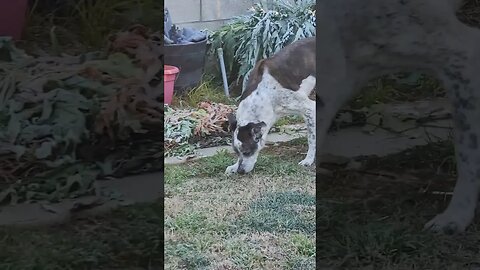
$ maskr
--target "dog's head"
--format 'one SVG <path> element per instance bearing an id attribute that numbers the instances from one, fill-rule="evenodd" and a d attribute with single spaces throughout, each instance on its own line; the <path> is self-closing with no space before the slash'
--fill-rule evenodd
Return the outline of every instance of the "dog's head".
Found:
<path id="1" fill-rule="evenodd" d="M 260 151 L 265 145 L 265 138 L 267 134 L 266 126 L 267 128 L 266 122 L 250 122 L 245 125 L 238 125 L 235 115 L 231 114 L 228 119 L 229 125 L 229 129 L 233 134 L 233 138 L 232 143 L 233 149 L 238 156 L 239 162 L 237 172 L 240 174 L 244 174 L 252 171 L 257 160 L 258 155 Z"/>

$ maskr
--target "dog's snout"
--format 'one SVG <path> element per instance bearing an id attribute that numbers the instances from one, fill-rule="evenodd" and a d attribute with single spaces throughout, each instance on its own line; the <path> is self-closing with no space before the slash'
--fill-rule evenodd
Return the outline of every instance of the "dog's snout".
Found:
<path id="1" fill-rule="evenodd" d="M 241 174 L 245 174 L 246 172 L 244 168 L 239 167 L 237 171 L 237 173 Z"/>

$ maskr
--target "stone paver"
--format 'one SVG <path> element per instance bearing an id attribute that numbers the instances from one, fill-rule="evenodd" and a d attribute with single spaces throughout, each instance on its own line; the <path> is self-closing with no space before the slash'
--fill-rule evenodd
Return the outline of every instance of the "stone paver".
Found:
<path id="1" fill-rule="evenodd" d="M 11 225 L 19 226 L 48 225 L 68 222 L 71 218 L 103 213 L 111 210 L 120 206 L 128 205 L 136 203 L 153 202 L 161 198 L 161 194 L 163 194 L 163 173 L 156 173 L 152 174 L 141 175 L 112 180 L 102 180 L 96 182 L 100 195 L 84 197 L 77 199 L 70 199 L 54 204 L 45 203 L 23 204 L 1 207 L 0 210 L 0 226 Z M 79 205 L 83 205 L 86 210 L 74 211 Z"/>

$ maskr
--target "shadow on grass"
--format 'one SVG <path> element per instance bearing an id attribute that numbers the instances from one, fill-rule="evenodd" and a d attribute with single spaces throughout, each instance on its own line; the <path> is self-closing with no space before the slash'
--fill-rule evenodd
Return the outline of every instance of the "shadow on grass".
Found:
<path id="1" fill-rule="evenodd" d="M 299 192 L 291 192 L 269 193 L 251 203 L 245 216 L 241 217 L 237 223 L 237 227 L 258 231 L 264 231 L 273 233 L 294 232 L 303 232 L 312 235 L 315 231 L 315 221 L 313 217 L 315 216 L 315 197 L 307 193 Z"/>
<path id="2" fill-rule="evenodd" d="M 480 249 L 480 235 L 478 231 L 478 218 L 465 234 L 453 236 L 438 235 L 422 230 L 425 223 L 445 209 L 450 198 L 441 192 L 450 192 L 453 188 L 456 179 L 454 167 L 453 150 L 450 142 L 442 142 L 414 148 L 401 153 L 382 158 L 372 157 L 364 158 L 363 167 L 359 170 L 337 169 L 331 178 L 316 179 L 321 182 L 317 195 L 317 227 L 319 263 L 334 269 L 473 269 L 480 266 L 478 256 Z"/>
<path id="3" fill-rule="evenodd" d="M 163 235 L 162 231 L 163 219 L 162 215 L 163 205 L 160 201 L 156 203 L 137 205 L 118 209 L 107 215 L 73 221 L 69 224 L 46 228 L 27 229 L 11 228 L 0 228 L 0 269 L 13 269 L 17 270 L 40 269 L 124 269 L 139 267 L 146 269 L 163 269 Z"/>

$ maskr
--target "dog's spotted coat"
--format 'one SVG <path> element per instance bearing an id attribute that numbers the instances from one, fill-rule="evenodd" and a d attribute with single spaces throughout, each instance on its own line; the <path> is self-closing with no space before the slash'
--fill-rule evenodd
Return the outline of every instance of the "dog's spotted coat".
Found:
<path id="1" fill-rule="evenodd" d="M 480 153 L 479 149 L 480 123 L 480 30 L 463 24 L 455 15 L 462 2 L 461 0 L 317 0 L 317 48 L 316 52 L 317 74 L 317 112 L 316 121 L 318 143 L 323 142 L 330 124 L 340 107 L 356 94 L 370 79 L 387 74 L 404 71 L 419 71 L 434 76 L 442 82 L 454 107 L 455 143 L 458 177 L 452 198 L 447 209 L 426 224 L 425 228 L 436 232 L 453 233 L 463 232 L 471 223 L 474 217 L 480 190 Z M 290 65 L 289 69 L 303 68 Z M 292 86 L 282 86 L 295 90 Z"/>
<path id="2" fill-rule="evenodd" d="M 439 232 L 452 233 L 463 232 L 473 220 L 480 190 L 480 152 L 478 148 L 478 139 L 480 135 L 480 30 L 467 26 L 458 20 L 455 13 L 463 1 L 456 0 L 317 0 L 317 60 L 318 74 L 317 95 L 324 105 L 317 108 L 317 134 L 319 141 L 323 141 L 329 125 L 339 108 L 359 90 L 370 79 L 386 74 L 401 71 L 420 71 L 438 78 L 446 88 L 454 108 L 455 137 L 458 177 L 451 201 L 447 209 L 426 224 L 424 228 Z"/>
<path id="3" fill-rule="evenodd" d="M 270 129 L 279 118 L 290 114 L 301 115 L 304 117 L 307 127 L 309 148 L 304 160 L 300 161 L 299 165 L 308 166 L 314 164 L 316 151 L 315 101 L 309 99 L 309 95 L 315 89 L 315 76 L 309 76 L 302 81 L 297 91 L 285 88 L 272 76 L 267 68 L 264 68 L 262 79 L 258 85 L 256 91 L 247 97 L 240 103 L 237 111 L 235 120 L 230 120 L 231 129 L 234 130 L 233 141 L 233 148 L 238 156 L 238 161 L 226 169 L 226 174 L 237 173 L 248 173 L 254 168 L 259 152 L 265 145 L 266 137 Z"/>
<path id="4" fill-rule="evenodd" d="M 299 165 L 310 166 L 315 162 L 316 144 L 315 129 L 315 102 L 308 97 L 313 91 L 315 87 L 316 64 L 315 60 L 316 39 L 312 37 L 303 39 L 288 45 L 270 58 L 259 61 L 252 71 L 243 94 L 235 117 L 231 115 L 229 120 L 230 128 L 233 132 L 233 148 L 238 156 L 238 161 L 226 169 L 226 174 L 239 173 L 247 173 L 252 170 L 256 162 L 259 152 L 265 146 L 265 140 L 269 130 L 280 117 L 292 114 L 304 116 L 307 127 L 309 148 L 305 159 L 301 161 Z"/>

